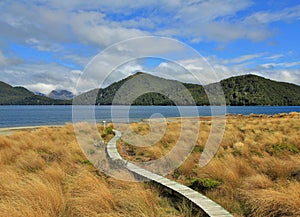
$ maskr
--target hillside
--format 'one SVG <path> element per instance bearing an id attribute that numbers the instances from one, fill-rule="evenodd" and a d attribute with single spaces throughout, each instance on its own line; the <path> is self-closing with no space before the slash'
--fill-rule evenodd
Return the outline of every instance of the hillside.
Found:
<path id="1" fill-rule="evenodd" d="M 5 83 L 0 81 L 0 105 L 56 105 L 71 104 L 71 102 L 70 101 L 62 100 L 57 100 L 48 98 L 48 97 L 36 95 L 23 87 L 13 87 Z"/>
<path id="2" fill-rule="evenodd" d="M 186 88 L 189 92 L 197 105 L 209 105 L 209 101 L 202 85 L 183 83 L 178 81 L 165 79 L 148 74 L 140 72 L 114 83 L 104 89 L 94 90 L 84 94 L 77 98 L 84 105 L 98 90 L 98 94 L 96 104 L 101 105 L 107 105 L 116 104 L 127 105 L 131 104 L 136 105 L 174 105 L 176 101 L 178 105 L 192 105 L 193 101 L 187 97 Z M 247 106 L 252 105 L 272 105 L 276 106 L 295 105 L 300 105 L 300 86 L 287 83 L 274 81 L 258 76 L 249 74 L 241 76 L 233 77 L 223 80 L 220 83 L 223 89 L 225 96 L 227 105 L 243 105 Z M 216 89 L 216 84 L 208 84 L 205 89 L 210 92 L 214 93 Z M 122 90 L 118 91 L 122 86 Z"/>
<path id="3" fill-rule="evenodd" d="M 293 84 L 281 82 L 274 81 L 258 76 L 249 74 L 241 76 L 233 77 L 223 80 L 220 82 L 225 94 L 226 98 L 227 104 L 234 105 L 300 105 L 300 86 Z"/>
<path id="4" fill-rule="evenodd" d="M 165 79 L 145 73 L 139 72 L 112 84 L 104 89 L 95 89 L 76 97 L 76 103 L 83 104 L 89 104 L 90 100 L 97 94 L 95 105 L 109 105 L 113 104 L 124 105 L 191 105 L 195 103 L 198 105 L 210 105 L 209 101 L 205 92 L 203 86 L 196 84 L 182 83 L 178 81 Z M 270 80 L 259 76 L 248 74 L 229 78 L 221 81 L 220 83 L 223 89 L 227 105 L 239 105 L 246 106 L 255 105 L 259 106 L 264 105 L 278 106 L 295 105 L 300 105 L 300 86 L 293 84 Z M 52 93 L 52 98 L 36 95 L 22 87 L 13 87 L 3 82 L 0 82 L 0 105 L 48 105 L 71 104 L 71 101 L 61 99 L 66 98 L 71 98 L 71 93 L 63 91 Z M 206 91 L 214 93 L 216 89 L 216 84 L 210 84 L 205 87 Z M 190 93 L 192 97 L 188 97 Z"/>

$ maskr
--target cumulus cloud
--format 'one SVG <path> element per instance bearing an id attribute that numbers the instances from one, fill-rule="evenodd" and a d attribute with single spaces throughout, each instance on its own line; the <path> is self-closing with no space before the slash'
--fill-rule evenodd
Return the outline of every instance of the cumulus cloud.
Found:
<path id="1" fill-rule="evenodd" d="M 6 65 L 8 64 L 8 60 L 4 55 L 0 49 L 0 65 L 3 65 L 1 66 Z"/>
<path id="2" fill-rule="evenodd" d="M 256 74 L 273 80 L 279 81 L 283 82 L 282 81 L 295 84 L 300 85 L 300 69 L 292 69 L 286 70 L 288 69 L 283 69 L 281 70 L 263 71 L 251 71 L 252 74 Z"/>
<path id="3" fill-rule="evenodd" d="M 18 64 L 19 64 L 23 61 L 19 58 L 15 57 L 9 57 L 9 58 L 5 56 L 3 52 L 0 49 L 0 67 Z"/>
<path id="4" fill-rule="evenodd" d="M 64 89 L 69 90 L 76 93 L 76 84 L 78 79 L 82 72 L 78 70 L 70 70 L 67 68 L 57 64 L 53 63 L 54 64 L 23 64 L 16 66 L 12 66 L 0 71 L 1 80 L 15 86 L 23 86 L 27 87 L 32 91 L 40 92 L 45 94 L 49 93 L 52 89 Z"/>
<path id="5" fill-rule="evenodd" d="M 49 59 L 31 64 L 25 64 L 15 55 L 8 55 L 7 49 L 0 51 L 0 66 L 4 69 L 0 72 L 1 78 L 13 84 L 21 84 L 44 92 L 52 87 L 61 88 L 77 91 L 74 87 L 78 76 L 74 69 L 82 70 L 92 57 L 99 51 L 119 41 L 131 38 L 152 35 L 169 36 L 182 39 L 192 43 L 203 41 L 212 41 L 224 44 L 241 39 L 260 41 L 265 40 L 273 34 L 269 24 L 280 21 L 291 21 L 300 19 L 300 5 L 273 11 L 260 11 L 253 13 L 240 13 L 254 5 L 253 1 L 247 0 L 222 0 L 200 1 L 168 0 L 156 1 L 152 0 L 122 1 L 103 1 L 91 0 L 87 1 L 75 0 L 55 0 L 49 1 L 34 0 L 30 1 L 0 1 L 0 24 L 1 34 L 0 41 L 9 49 L 4 39 L 9 39 L 12 43 L 42 52 L 47 52 L 52 55 Z M 275 62 L 275 60 L 283 58 L 282 54 L 275 54 L 255 53 L 243 55 L 229 59 L 207 58 L 217 73 L 212 73 L 212 68 L 200 59 L 192 56 L 178 57 L 177 65 L 169 62 L 163 63 L 152 71 L 187 82 L 194 82 L 199 79 L 203 83 L 208 83 L 238 74 L 252 72 L 259 73 L 263 70 L 276 69 L 276 67 L 297 67 L 300 62 Z M 142 48 L 147 47 L 148 54 L 165 55 L 172 52 L 174 56 L 182 50 L 180 46 L 174 47 L 172 43 L 169 44 L 154 40 L 146 43 L 141 42 L 127 46 L 117 46 L 115 50 L 89 69 L 91 77 L 82 82 L 84 89 L 89 89 L 100 86 L 97 79 L 106 75 L 105 70 L 116 63 L 121 64 L 127 57 L 140 56 Z M 127 76 L 131 71 L 142 70 L 148 70 L 140 61 L 132 61 L 120 68 L 106 80 L 106 85 L 115 80 Z M 293 73 L 298 76 L 297 71 L 288 70 L 284 71 L 277 71 L 273 78 L 281 77 L 291 82 Z M 263 61 L 254 69 L 249 67 L 251 61 L 259 59 L 266 59 L 268 63 Z M 190 73 L 189 74 L 182 68 L 183 64 Z M 294 82 L 300 82 L 296 78 Z M 193 73 L 197 74 L 196 79 Z"/>
<path id="6" fill-rule="evenodd" d="M 39 83 L 35 83 L 37 84 L 32 84 L 24 85 L 24 87 L 32 91 L 32 92 L 39 93 L 47 94 L 51 92 L 51 91 L 56 89 L 58 87 L 55 85 L 51 84 Z"/>
<path id="7" fill-rule="evenodd" d="M 253 40 L 263 40 L 272 33 L 261 23 L 267 23 L 274 22 L 280 19 L 290 19 L 297 18 L 297 12 L 299 7 L 285 9 L 283 12 L 276 12 L 272 13 L 264 12 L 255 13 L 243 19 L 236 19 L 236 14 L 244 10 L 254 4 L 249 0 L 223 0 L 201 1 L 172 1 L 164 0 L 159 2 L 155 1 L 136 1 L 133 5 L 131 1 L 99 1 L 93 0 L 85 2 L 67 0 L 69 1 L 31 1 L 25 4 L 18 2 L 14 2 L 2 4 L 1 19 L 0 26 L 2 30 L 2 34 L 6 34 L 12 36 L 17 39 L 26 41 L 34 39 L 38 41 L 47 40 L 53 43 L 68 42 L 72 43 L 77 42 L 91 44 L 95 44 L 101 47 L 107 46 L 124 39 L 139 36 L 153 34 L 158 34 L 164 36 L 185 37 L 195 41 L 200 41 L 204 40 L 213 41 L 230 41 L 242 38 L 247 38 Z M 265 21 L 260 17 L 264 18 L 274 16 L 277 18 L 270 18 Z"/>

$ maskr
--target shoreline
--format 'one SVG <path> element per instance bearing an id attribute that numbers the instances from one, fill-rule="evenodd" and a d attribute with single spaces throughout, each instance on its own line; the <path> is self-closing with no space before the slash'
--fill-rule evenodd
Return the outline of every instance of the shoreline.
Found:
<path id="1" fill-rule="evenodd" d="M 29 126 L 24 126 L 10 127 L 6 127 L 0 128 L 0 136 L 6 136 L 11 135 L 16 132 L 19 131 L 33 130 L 43 127 L 61 127 L 65 126 L 65 124 L 63 125 L 45 125 Z"/>
<path id="2" fill-rule="evenodd" d="M 190 120 L 194 120 L 196 119 L 202 121 L 200 120 L 204 120 L 206 121 L 212 118 L 212 117 L 216 118 L 220 118 L 245 117 L 281 117 L 285 116 L 290 115 L 300 114 L 300 112 L 290 112 L 288 113 L 265 114 L 257 114 L 253 113 L 245 115 L 246 114 L 232 114 L 228 113 L 224 116 L 208 116 L 188 117 L 176 117 L 154 118 L 143 118 L 139 120 L 141 121 L 134 121 L 129 123 L 147 122 L 150 120 L 160 120 L 158 121 L 165 120 L 170 120 L 172 121 L 180 119 Z M 0 127 L 0 135 L 1 135 L 6 132 L 24 130 L 32 130 L 37 129 L 43 127 L 62 127 L 69 123 L 74 124 L 71 122 L 67 122 L 63 124 L 50 125 L 52 124 L 46 125 L 28 125 L 22 126 L 4 127 Z M 124 123 L 122 122 L 117 122 L 107 121 L 106 119 L 106 123 Z M 104 124 L 100 121 L 95 124 Z"/>

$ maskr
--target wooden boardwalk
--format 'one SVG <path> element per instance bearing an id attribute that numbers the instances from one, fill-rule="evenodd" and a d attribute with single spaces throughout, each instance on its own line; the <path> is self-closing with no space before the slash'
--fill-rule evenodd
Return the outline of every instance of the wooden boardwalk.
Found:
<path id="1" fill-rule="evenodd" d="M 230 213 L 218 204 L 196 191 L 184 185 L 183 185 L 159 175 L 146 170 L 135 165 L 123 159 L 118 152 L 116 144 L 117 140 L 121 137 L 121 132 L 114 130 L 115 134 L 113 138 L 107 145 L 106 151 L 111 161 L 122 161 L 127 169 L 137 176 L 150 180 L 171 190 L 192 202 L 202 210 L 210 217 L 234 217 Z"/>

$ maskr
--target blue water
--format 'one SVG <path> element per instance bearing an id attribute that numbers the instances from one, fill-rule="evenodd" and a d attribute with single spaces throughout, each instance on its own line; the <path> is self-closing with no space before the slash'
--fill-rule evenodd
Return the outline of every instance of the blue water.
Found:
<path id="1" fill-rule="evenodd" d="M 32 126 L 35 125 L 59 125 L 64 124 L 67 122 L 72 122 L 72 106 L 0 106 L 0 127 Z M 153 114 L 160 114 L 165 117 L 194 116 L 195 113 L 192 112 L 193 108 L 189 107 L 180 107 L 180 108 L 169 106 L 131 106 L 129 113 L 130 121 L 138 121 L 146 118 L 150 118 Z M 242 114 L 247 115 L 252 113 L 257 114 L 268 114 L 287 113 L 295 111 L 300 113 L 300 106 L 231 106 L 226 108 L 226 113 L 235 114 Z M 100 122 L 104 120 L 111 121 L 111 106 L 96 106 L 95 112 L 96 120 Z M 211 116 L 211 108 L 208 106 L 199 106 L 197 108 L 199 116 Z M 124 114 L 125 106 L 117 106 L 115 111 L 117 111 L 117 119 L 114 120 L 125 120 Z M 216 111 L 220 110 L 220 114 L 222 114 L 222 107 L 214 107 Z M 184 114 L 180 116 L 179 109 L 184 109 Z"/>

